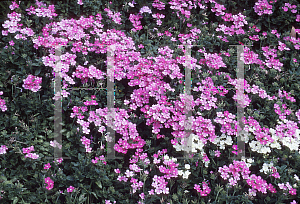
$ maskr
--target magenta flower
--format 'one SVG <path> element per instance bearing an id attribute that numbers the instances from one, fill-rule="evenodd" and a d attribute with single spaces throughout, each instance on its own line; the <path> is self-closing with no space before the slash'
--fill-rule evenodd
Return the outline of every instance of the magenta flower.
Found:
<path id="1" fill-rule="evenodd" d="M 13 40 L 12 40 L 8 43 L 12 46 L 14 46 L 14 44 L 15 44 Z"/>
<path id="2" fill-rule="evenodd" d="M 51 166 L 50 163 L 48 163 L 44 165 L 44 169 L 48 169 L 52 167 Z"/>
<path id="3" fill-rule="evenodd" d="M 68 193 L 73 192 L 74 189 L 76 189 L 72 186 L 71 185 L 68 189 L 67 187 L 67 192 L 70 192 Z"/>

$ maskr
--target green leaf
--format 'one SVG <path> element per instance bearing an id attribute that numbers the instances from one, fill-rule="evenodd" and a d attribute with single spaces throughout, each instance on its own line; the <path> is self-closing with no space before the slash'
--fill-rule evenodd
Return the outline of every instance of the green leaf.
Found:
<path id="1" fill-rule="evenodd" d="M 17 197 L 16 196 L 13 200 L 13 204 L 16 204 L 18 202 L 19 198 Z"/>
<path id="2" fill-rule="evenodd" d="M 67 176 L 66 179 L 70 181 L 74 181 L 74 178 L 71 176 Z"/>
<path id="3" fill-rule="evenodd" d="M 102 189 L 102 183 L 99 181 L 96 182 L 96 183 L 99 188 Z"/>
<path id="4" fill-rule="evenodd" d="M 88 198 L 83 197 L 85 196 L 85 192 L 84 194 L 80 195 L 79 199 L 79 203 L 85 202 L 84 201 Z"/>
<path id="5" fill-rule="evenodd" d="M 39 75 L 41 71 L 41 67 L 39 67 L 35 72 L 34 76 L 35 75 Z"/>
<path id="6" fill-rule="evenodd" d="M 91 194 L 93 194 L 96 198 L 97 200 L 98 198 L 95 192 L 91 192 Z"/>

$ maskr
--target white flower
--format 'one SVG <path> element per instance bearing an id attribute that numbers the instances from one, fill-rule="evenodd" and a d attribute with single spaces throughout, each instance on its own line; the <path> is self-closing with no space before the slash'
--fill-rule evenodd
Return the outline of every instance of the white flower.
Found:
<path id="1" fill-rule="evenodd" d="M 164 158 L 164 160 L 169 160 L 169 156 L 167 155 L 165 155 Z"/>
<path id="2" fill-rule="evenodd" d="M 140 13 L 150 13 L 151 15 L 152 12 L 148 6 L 145 6 L 140 9 Z"/>
<path id="3" fill-rule="evenodd" d="M 188 177 L 191 173 L 189 171 L 185 171 L 183 175 L 183 178 L 185 179 L 189 178 Z"/>
<path id="4" fill-rule="evenodd" d="M 126 177 L 128 177 L 128 178 L 133 176 L 134 175 L 133 171 L 127 170 L 126 169 L 125 175 L 126 173 Z"/>
<path id="5" fill-rule="evenodd" d="M 228 145 L 232 145 L 233 142 L 231 136 L 227 136 L 225 143 Z"/>
<path id="6" fill-rule="evenodd" d="M 178 170 L 178 175 L 183 175 L 183 170 Z"/>
<path id="7" fill-rule="evenodd" d="M 299 181 L 299 178 L 295 173 L 294 178 L 295 180 Z"/>
<path id="8" fill-rule="evenodd" d="M 185 169 L 190 169 L 190 165 L 189 164 L 185 164 Z"/>
<path id="9" fill-rule="evenodd" d="M 272 128 L 270 128 L 269 132 L 273 134 L 275 134 L 276 131 Z"/>

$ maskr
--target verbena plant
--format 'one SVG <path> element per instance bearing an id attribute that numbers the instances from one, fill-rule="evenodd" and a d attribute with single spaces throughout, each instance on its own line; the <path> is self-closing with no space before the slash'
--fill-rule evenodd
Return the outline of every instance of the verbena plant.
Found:
<path id="1" fill-rule="evenodd" d="M 1 201 L 5 203 L 288 203 L 296 204 L 299 197 L 298 189 L 299 161 L 299 81 L 299 54 L 300 42 L 298 37 L 300 16 L 297 1 L 217 1 L 213 0 L 169 1 L 84 1 L 0 2 L 3 9 L 0 74 L 1 108 L 3 112 L 0 117 L 1 173 L 0 179 Z M 114 59 L 115 103 L 116 156 L 124 158 L 107 160 L 107 105 L 107 90 L 68 90 L 61 93 L 62 109 L 62 145 L 54 141 L 54 107 L 55 53 L 55 45 L 61 45 L 62 76 L 64 88 L 77 87 L 106 87 L 107 47 L 115 45 Z M 245 45 L 243 58 L 245 73 L 243 105 L 245 120 L 245 158 L 238 160 L 233 158 L 239 151 L 236 145 L 236 131 L 237 74 L 237 48 L 231 45 Z M 176 159 L 184 156 L 185 147 L 179 139 L 185 135 L 185 108 L 187 104 L 185 92 L 185 73 L 187 66 L 185 55 L 187 44 L 196 45 L 191 47 L 192 131 L 189 149 L 193 152 L 193 157 L 186 159 Z M 53 148 L 61 145 L 63 156 L 71 159 L 53 160 Z"/>

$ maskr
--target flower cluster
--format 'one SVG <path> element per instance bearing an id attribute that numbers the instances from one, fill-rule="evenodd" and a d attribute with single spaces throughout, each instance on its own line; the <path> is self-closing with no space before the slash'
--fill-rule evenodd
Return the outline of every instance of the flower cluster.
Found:
<path id="1" fill-rule="evenodd" d="M 188 170 L 190 169 L 190 165 L 189 164 L 185 164 L 185 169 L 188 169 L 186 171 L 180 170 L 178 170 L 178 175 L 182 176 L 184 179 L 188 179 L 188 176 L 192 173 Z"/>
<path id="2" fill-rule="evenodd" d="M 273 13 L 272 8 L 272 4 L 271 6 L 267 0 L 259 0 L 255 3 L 254 7 L 254 11 L 260 16 L 264 14 L 269 14 L 269 15 Z M 275 1 L 276 3 L 276 0 Z"/>
<path id="3" fill-rule="evenodd" d="M 227 180 L 229 177 L 229 181 L 231 186 L 235 186 L 236 185 L 238 180 L 240 180 L 240 176 L 239 172 L 241 171 L 242 172 L 241 174 L 245 180 L 246 179 L 247 179 L 250 172 L 248 167 L 247 167 L 245 162 L 241 161 L 235 161 L 234 159 L 233 164 L 230 164 L 228 168 L 225 164 L 223 167 L 219 167 L 219 168 L 218 172 L 221 173 L 221 177 L 225 180 Z M 233 177 L 230 177 L 230 173 L 231 173 Z"/>
<path id="4" fill-rule="evenodd" d="M 216 16 L 224 15 L 225 13 L 226 12 L 222 12 L 226 10 L 225 6 L 217 3 L 215 2 L 214 8 L 213 6 L 211 9 L 211 11 L 216 13 Z"/>
<path id="5" fill-rule="evenodd" d="M 105 8 L 104 11 L 105 11 L 109 14 L 106 14 L 111 18 L 112 18 L 115 23 L 117 24 L 121 24 L 121 20 L 122 20 L 120 16 L 121 16 L 121 13 L 119 12 L 113 13 L 109 8 Z"/>
<path id="6" fill-rule="evenodd" d="M 249 195 L 250 193 L 254 196 L 256 196 L 256 192 L 258 191 L 264 194 L 267 194 L 267 191 L 265 190 L 269 190 L 271 193 L 275 193 L 277 192 L 273 185 L 271 184 L 267 184 L 267 183 L 263 178 L 262 180 L 261 176 L 257 176 L 253 174 L 247 179 L 248 186 L 249 184 L 252 188 L 253 189 L 249 189 Z"/>
<path id="7" fill-rule="evenodd" d="M 96 162 L 97 164 L 99 160 L 103 161 L 103 164 L 106 165 L 107 163 L 108 162 L 104 161 L 105 159 L 103 155 L 99 156 L 101 157 L 95 157 L 95 159 L 92 159 L 92 163 L 96 164 Z"/>
<path id="8" fill-rule="evenodd" d="M 22 148 L 23 154 L 27 154 L 25 156 L 25 158 L 29 157 L 30 158 L 35 159 L 39 158 L 39 155 L 35 153 L 31 153 L 33 150 L 34 152 L 34 146 L 33 146 L 26 148 Z"/>
<path id="9" fill-rule="evenodd" d="M 143 14 L 143 13 L 147 13 L 151 14 L 152 13 L 151 9 L 147 6 L 143 6 L 140 10 L 140 13 Z"/>
<path id="10" fill-rule="evenodd" d="M 60 144 L 55 140 L 54 141 L 50 141 L 50 146 L 59 148 L 60 150 L 62 147 L 62 145 Z"/>
<path id="11" fill-rule="evenodd" d="M 257 64 L 261 65 L 262 63 L 263 62 L 259 59 L 258 58 L 258 54 L 257 54 L 252 51 L 251 51 L 249 47 L 244 47 L 244 53 L 242 53 L 243 57 L 242 60 L 243 60 L 245 64 Z"/>
<path id="12" fill-rule="evenodd" d="M 226 136 L 225 134 L 221 134 L 223 135 L 217 137 L 212 143 L 216 144 L 220 149 L 225 149 L 225 144 L 229 146 L 231 146 L 233 143 L 232 137 L 228 135 Z"/>
<path id="13" fill-rule="evenodd" d="M 7 110 L 7 106 L 4 104 L 6 104 L 4 99 L 1 99 L 0 97 L 0 107 L 3 113 L 4 112 Z M 0 95 L 3 95 L 3 91 L 0 91 Z"/>
<path id="14" fill-rule="evenodd" d="M 226 21 L 231 21 L 234 23 L 230 27 L 226 26 L 223 24 L 219 24 L 218 29 L 217 27 L 216 31 L 221 31 L 225 34 L 227 34 L 231 36 L 235 34 L 236 33 L 237 35 L 241 34 L 245 34 L 245 31 L 241 28 L 245 25 L 248 24 L 248 23 L 245 18 L 247 17 L 245 16 L 240 13 L 237 15 L 233 15 L 229 13 L 229 14 L 226 13 L 222 18 Z"/>
<path id="15" fill-rule="evenodd" d="M 281 67 L 283 66 L 283 63 L 280 62 L 279 59 L 275 59 L 276 56 L 277 58 L 276 50 L 274 49 L 269 49 L 269 48 L 267 45 L 266 47 L 262 47 L 263 52 L 264 51 L 263 55 L 267 58 L 266 62 L 264 63 L 267 67 L 277 69 L 275 70 L 281 71 Z"/>
<path id="16" fill-rule="evenodd" d="M 6 154 L 6 150 L 8 150 L 8 149 L 5 145 L 1 145 L 0 150 L 0 154 Z"/>
<path id="17" fill-rule="evenodd" d="M 57 162 L 59 164 L 61 164 L 63 160 L 63 158 L 59 158 L 55 161 L 53 161 L 54 163 Z"/>
<path id="18" fill-rule="evenodd" d="M 232 146 L 233 149 L 236 150 L 236 151 L 232 151 L 232 153 L 237 155 L 243 151 L 241 149 L 238 149 L 237 145 L 234 145 Z M 238 150 L 238 151 L 237 151 Z"/>
<path id="19" fill-rule="evenodd" d="M 236 185 L 238 180 L 240 180 L 240 172 L 243 179 L 246 179 L 247 183 L 253 188 L 249 189 L 249 193 L 251 193 L 254 197 L 256 194 L 257 190 L 265 194 L 267 193 L 266 191 L 267 189 L 271 191 L 272 193 L 276 193 L 276 189 L 271 185 L 273 184 L 267 184 L 267 182 L 260 177 L 253 174 L 249 177 L 250 174 L 249 167 L 247 167 L 245 162 L 243 161 L 235 161 L 234 159 L 233 164 L 228 165 L 230 166 L 228 168 L 225 164 L 223 167 L 219 167 L 219 173 L 221 173 L 221 177 L 225 180 L 229 179 L 229 183 L 232 187 Z M 233 174 L 231 178 L 229 174 Z"/>
<path id="20" fill-rule="evenodd" d="M 51 190 L 54 186 L 54 181 L 50 179 L 52 178 L 48 177 L 46 179 L 45 177 L 45 182 L 48 186 L 47 185 L 46 189 Z"/>
<path id="21" fill-rule="evenodd" d="M 194 87 L 193 91 L 200 91 L 202 92 L 200 96 L 200 97 L 195 100 L 196 105 L 200 105 L 200 110 L 210 110 L 217 107 L 216 102 L 217 102 L 217 98 L 212 95 L 214 95 L 218 93 L 221 95 L 224 95 L 228 93 L 228 90 L 224 89 L 223 92 L 222 92 L 217 89 L 221 89 L 220 90 L 224 87 L 214 87 L 214 85 L 212 79 L 209 77 L 207 77 L 206 80 L 202 80 L 201 83 L 199 82 L 196 84 L 201 86 L 198 87 Z M 202 84 L 202 85 L 199 84 L 203 83 Z"/>
<path id="22" fill-rule="evenodd" d="M 156 194 L 161 194 L 161 193 L 165 194 L 169 194 L 169 189 L 170 188 L 166 187 L 168 183 L 167 180 L 166 182 L 163 176 L 160 176 L 154 175 L 153 181 L 151 185 L 151 186 L 155 188 L 155 190 L 153 189 L 152 188 L 149 192 L 150 196 L 152 194 L 153 196 L 154 192 L 153 192 L 154 190 Z"/>
<path id="23" fill-rule="evenodd" d="M 152 80 L 150 73 L 159 77 L 169 75 L 173 79 L 180 76 L 176 62 L 171 60 L 171 49 L 160 49 L 159 53 L 166 56 L 152 57 L 146 59 L 139 57 L 139 53 L 131 52 L 130 56 L 121 53 L 117 53 L 118 64 L 121 71 L 117 71 L 120 75 L 120 79 L 127 77 L 131 80 L 138 76 L 138 80 L 134 80 L 130 81 L 131 85 L 134 84 L 142 88 L 134 92 L 130 102 L 126 103 L 132 110 L 141 107 L 142 112 L 147 112 L 150 119 L 146 122 L 153 124 L 153 132 L 157 134 L 162 126 L 160 123 L 164 124 L 166 128 L 172 126 L 175 131 L 171 134 L 176 138 L 184 137 L 183 129 L 184 125 L 183 110 L 186 102 L 180 94 L 181 101 L 175 101 L 175 108 L 172 107 L 165 97 L 159 96 L 167 90 L 172 90 L 170 86 L 161 82 L 160 80 Z M 141 154 L 145 142 L 138 134 L 135 124 L 128 122 L 128 116 L 126 110 L 118 110 L 116 117 L 115 130 L 123 136 L 115 147 L 116 150 L 126 154 L 128 149 L 136 149 L 136 153 L 131 160 L 129 167 L 132 171 L 126 170 L 126 177 L 120 177 L 119 180 L 126 180 L 130 177 L 134 177 L 134 172 L 141 172 L 140 168 L 136 163 L 139 157 L 146 165 L 150 163 L 146 154 Z M 224 133 L 218 141 L 215 134 L 215 128 L 212 124 L 212 120 L 201 117 L 191 117 L 192 129 L 198 134 L 193 134 L 191 138 L 195 139 L 191 145 L 193 151 L 204 148 L 207 138 L 220 144 L 221 149 L 225 149 L 225 143 L 232 145 L 232 141 L 231 136 L 234 132 L 231 127 L 234 118 L 227 112 L 219 113 L 217 120 L 224 126 L 223 131 Z M 159 194 L 163 193 L 167 194 L 169 190 L 166 186 L 165 178 L 175 177 L 177 174 L 176 164 L 174 160 L 170 161 L 166 155 L 163 162 L 165 166 L 162 165 L 158 166 L 159 172 L 167 174 L 161 177 L 154 176 L 152 186 L 156 188 L 155 192 Z M 227 34 L 242 34 L 244 30 L 234 30 L 247 24 L 244 15 L 233 15 L 224 13 L 225 7 L 216 3 L 212 9 L 217 16 L 226 14 L 223 20 L 228 21 L 233 21 L 234 25 L 230 28 L 222 27 L 227 31 L 231 31 Z M 122 40 L 124 43 L 119 46 L 125 49 L 134 47 L 135 46 L 131 39 L 125 37 L 124 33 L 113 30 L 106 32 L 102 32 L 97 28 L 97 33 L 103 41 L 108 42 L 112 40 Z M 66 30 L 63 35 L 70 39 L 80 40 L 84 35 L 83 30 L 77 29 L 71 29 L 71 25 L 67 25 L 66 21 L 62 21 L 57 24 L 53 23 L 52 31 L 56 33 L 60 30 Z M 250 119 L 246 128 L 255 135 L 257 140 L 263 144 L 272 141 L 268 134 L 268 129 L 261 128 L 256 121 Z M 89 134 L 89 124 L 92 122 L 100 126 L 102 122 L 108 124 L 108 119 L 103 121 L 93 113 L 91 111 L 88 122 L 84 121 L 84 117 L 78 113 L 79 107 L 73 107 L 74 114 L 71 117 L 79 116 L 77 122 L 83 127 L 84 133 Z M 172 4 L 173 9 L 178 10 L 187 17 L 191 16 L 189 9 L 197 6 L 192 1 L 182 0 L 174 0 L 168 4 Z M 202 62 L 211 68 L 218 69 L 226 66 L 219 54 L 209 54 L 205 53 L 205 58 Z M 276 190 L 270 185 L 266 186 L 264 181 L 252 174 L 251 178 L 255 182 L 249 181 L 254 188 L 248 190 L 254 193 L 258 190 L 264 193 L 267 187 L 272 193 Z M 289 121 L 285 121 L 286 125 L 280 125 L 276 127 L 276 133 L 280 135 L 284 134 L 297 135 L 297 130 L 293 132 L 296 128 L 294 124 Z M 217 107 L 215 106 L 216 99 L 207 97 L 206 101 L 195 100 L 191 99 L 191 109 L 200 104 L 207 110 Z M 60 41 L 52 37 L 46 38 L 39 38 L 34 40 L 34 45 L 53 46 L 53 42 L 64 44 L 68 41 Z M 214 87 L 211 79 L 207 78 L 202 82 L 204 86 L 198 89 L 210 95 L 210 92 L 223 94 Z M 97 80 L 102 78 L 101 73 L 98 73 L 94 66 L 89 68 L 88 72 L 86 68 L 83 74 L 77 73 L 80 77 L 88 79 L 96 75 Z M 233 163 L 229 168 L 234 177 L 229 179 L 231 185 L 235 185 L 238 179 L 236 175 L 240 172 L 239 164 Z M 69 24 L 82 24 L 82 27 L 87 27 L 96 24 L 101 27 L 101 23 L 96 23 L 91 19 L 81 19 L 78 21 L 69 21 Z M 261 97 L 267 98 L 266 92 L 253 84 L 252 90 L 246 83 L 247 88 L 246 92 L 259 93 Z M 194 28 L 191 35 L 178 34 L 178 37 L 182 37 L 182 40 L 197 38 L 197 34 L 200 33 L 200 29 Z M 207 185 L 204 181 L 202 192 L 199 185 L 195 185 L 195 189 L 204 197 L 211 192 Z M 279 66 L 278 61 L 268 58 L 269 55 L 274 55 L 275 52 L 267 50 L 267 67 Z M 142 187 L 143 183 L 134 178 L 131 178 L 132 187 L 134 192 Z M 75 42 L 73 52 L 87 51 L 82 42 Z M 106 8 L 109 17 L 113 18 L 115 22 L 120 24 L 121 19 L 119 13 L 115 14 Z M 254 53 L 249 53 L 245 55 L 249 62 L 258 63 L 260 62 Z M 155 97 L 159 101 L 157 105 L 147 106 L 142 105 L 148 103 L 149 96 Z M 84 136 L 81 140 L 85 146 L 87 152 L 91 152 L 90 143 L 92 142 Z M 158 0 L 154 0 L 153 7 L 160 9 L 164 9 L 164 4 Z M 102 117 L 107 116 L 107 109 L 97 109 L 97 113 L 102 112 Z M 190 173 L 179 170 L 178 173 L 186 179 Z M 105 160 L 103 155 L 92 160 L 92 163 L 96 163 L 100 160 Z M 146 12 L 152 13 L 150 9 L 144 7 L 139 11 L 142 13 Z M 206 153 L 202 152 L 203 160 L 207 163 L 209 159 Z M 265 4 L 261 3 L 262 7 L 257 9 L 265 13 L 264 7 L 270 8 Z M 160 161 L 157 155 L 154 155 L 154 163 L 159 165 Z M 243 166 L 242 175 L 248 175 L 247 167 Z M 94 105 L 97 101 L 86 101 L 84 105 Z M 286 50 L 285 44 L 279 44 L 279 50 Z M 138 66 L 129 66 L 128 64 L 138 60 Z M 159 21 L 163 16 L 154 13 L 154 18 L 158 18 Z M 74 65 L 75 60 L 66 60 L 66 63 Z M 80 107 L 83 113 L 88 111 L 87 107 Z M 64 66 L 61 71 L 68 72 L 68 66 Z M 215 156 L 220 156 L 220 151 L 215 151 Z M 47 184 L 53 184 L 48 176 Z M 198 3 L 201 9 L 206 7 Z M 49 27 L 42 30 L 45 35 L 46 31 Z M 190 165 L 185 165 L 186 169 L 190 169 Z M 285 130 L 289 128 L 293 129 L 290 132 Z M 25 150 L 29 154 L 32 149 Z M 140 194 L 140 198 L 144 199 L 144 195 Z M 104 132 L 105 127 L 103 125 L 101 130 Z M 128 72 L 122 72 L 124 67 Z M 174 118 L 169 114 L 174 112 Z M 57 146 L 54 141 L 51 146 Z M 6 147 L 1 147 L 4 153 Z M 68 192 L 73 190 L 71 185 Z M 149 193 L 154 194 L 153 188 Z M 63 75 L 68 82 L 67 75 Z M 73 36 L 67 31 L 72 31 Z M 258 40 L 255 35 L 253 40 Z M 128 4 L 133 6 L 134 2 Z M 97 44 L 102 45 L 98 40 Z M 204 0 L 207 4 L 209 0 Z M 193 26 L 188 23 L 188 27 Z M 250 101 L 248 97 L 245 101 Z M 175 140 L 170 140 L 175 144 Z M 225 137 L 226 141 L 221 140 Z M 41 9 L 43 13 L 46 10 Z M 230 135 L 226 137 L 225 133 Z M 275 32 L 271 33 L 280 35 Z M 85 45 L 89 44 L 85 41 Z M 53 48 L 49 53 L 53 52 Z M 162 136 L 157 135 L 158 138 Z"/>
<path id="24" fill-rule="evenodd" d="M 278 93 L 279 98 L 281 98 L 285 97 L 286 99 L 291 101 L 292 102 L 296 102 L 295 98 L 289 95 L 292 93 L 288 93 L 284 90 L 280 90 L 279 88 Z"/>
<path id="25" fill-rule="evenodd" d="M 298 5 L 292 5 L 288 3 L 287 4 L 286 2 L 284 7 L 281 7 L 286 13 L 290 8 L 292 13 L 297 13 L 297 8 L 296 10 L 297 6 Z"/>
<path id="26" fill-rule="evenodd" d="M 210 68 L 216 69 L 220 69 L 221 67 L 225 67 L 226 69 L 226 66 L 222 59 L 223 58 L 216 53 L 212 54 L 208 53 L 204 53 L 205 59 L 205 61 L 206 65 Z"/>
<path id="27" fill-rule="evenodd" d="M 106 75 L 100 70 L 96 69 L 96 67 L 92 65 L 87 68 L 84 67 L 80 65 L 76 68 L 76 70 L 77 71 L 73 72 L 72 77 L 75 77 L 80 78 L 82 83 L 87 83 L 89 78 L 92 79 L 94 76 L 97 79 L 104 79 L 104 75 Z"/>
<path id="28" fill-rule="evenodd" d="M 87 138 L 84 136 L 80 139 L 82 142 L 83 145 L 84 143 L 86 150 L 87 153 L 91 153 L 92 149 L 90 146 L 91 140 Z"/>
<path id="29" fill-rule="evenodd" d="M 276 102 L 274 105 L 275 112 L 280 116 L 278 117 L 282 120 L 286 119 L 286 115 L 290 115 L 291 113 L 291 111 L 289 110 L 287 110 L 287 108 L 286 104 L 282 104 L 283 112 L 281 113 L 280 107 Z"/>
<path id="30" fill-rule="evenodd" d="M 188 138 L 184 138 L 179 142 L 174 143 L 173 147 L 177 150 L 175 151 L 182 151 L 182 150 L 187 152 L 190 151 L 194 153 L 197 152 L 197 149 L 201 151 L 204 147 L 205 145 L 200 141 L 198 136 L 194 134 L 190 134 Z"/>
<path id="31" fill-rule="evenodd" d="M 295 114 L 297 118 L 299 123 L 300 123 L 300 108 Z"/>
<path id="32" fill-rule="evenodd" d="M 297 151 L 299 146 L 299 135 L 300 131 L 298 127 L 296 122 L 284 119 L 283 122 L 279 121 L 275 128 L 276 132 L 277 139 L 281 141 L 283 145 L 289 147 L 289 148 L 292 152 L 293 150 Z"/>
<path id="33" fill-rule="evenodd" d="M 36 4 L 38 7 L 39 8 L 35 8 L 32 6 L 28 9 L 26 9 L 28 15 L 34 14 L 39 17 L 49 17 L 51 19 L 54 17 L 52 16 L 57 16 L 56 12 L 55 14 L 55 9 L 54 5 L 49 5 L 48 9 L 47 7 L 46 9 L 46 4 L 43 3 L 38 1 L 39 0 L 36 0 Z"/>
<path id="34" fill-rule="evenodd" d="M 6 31 L 2 30 L 2 35 L 8 35 L 8 33 L 15 33 L 18 31 L 21 33 L 16 35 L 15 38 L 18 39 L 23 38 L 21 39 L 26 39 L 26 37 L 22 35 L 22 34 L 26 34 L 29 36 L 33 36 L 34 33 L 32 29 L 28 28 L 21 29 L 21 26 L 24 24 L 18 24 L 19 21 L 21 21 L 21 14 L 19 13 L 14 12 L 12 13 L 7 15 L 10 20 L 7 20 L 3 22 L 5 23 L 1 25 L 4 27 L 9 29 Z"/>
<path id="35" fill-rule="evenodd" d="M 236 135 L 236 131 L 233 127 L 232 129 L 232 123 L 234 127 L 236 126 L 237 122 L 234 120 L 236 116 L 232 114 L 227 111 L 224 111 L 224 113 L 220 112 L 217 112 L 217 117 L 213 120 L 217 123 L 221 124 L 222 126 L 220 132 L 221 130 L 221 133 L 229 135 Z M 221 136 L 220 140 L 222 138 Z"/>
<path id="36" fill-rule="evenodd" d="M 165 3 L 162 2 L 158 0 L 154 0 L 154 2 L 152 4 L 153 7 L 158 9 L 159 10 L 164 10 L 165 8 Z"/>
<path id="37" fill-rule="evenodd" d="M 177 12 L 178 13 L 176 13 L 179 18 L 179 13 L 178 11 L 183 15 L 188 19 L 190 18 L 191 13 L 190 9 L 197 6 L 195 4 L 193 5 L 192 1 L 182 0 L 173 0 L 168 3 L 172 6 L 169 7 L 174 10 L 178 10 Z"/>
<path id="38" fill-rule="evenodd" d="M 289 50 L 291 49 L 285 46 L 287 45 L 279 41 L 277 42 L 279 43 L 278 50 L 282 51 L 285 50 Z"/>
<path id="39" fill-rule="evenodd" d="M 20 7 L 19 6 L 16 2 L 17 1 L 13 1 L 11 5 L 8 7 L 12 10 L 13 10 Z M 19 2 L 20 4 L 20 1 Z"/>
<path id="40" fill-rule="evenodd" d="M 292 195 L 296 195 L 297 193 L 296 194 L 296 189 L 292 188 L 292 187 L 289 183 L 289 182 L 284 183 L 286 184 L 282 183 L 278 183 L 278 187 L 283 190 L 289 190 L 289 193 Z"/>
<path id="41" fill-rule="evenodd" d="M 202 182 L 203 185 L 202 186 L 203 190 L 202 191 L 200 185 L 196 184 L 194 185 L 194 189 L 198 191 L 196 192 L 200 192 L 200 195 L 203 196 L 207 196 L 211 191 L 211 190 L 206 182 Z"/>
<path id="42" fill-rule="evenodd" d="M 25 89 L 29 89 L 34 92 L 37 92 L 41 87 L 40 85 L 42 81 L 42 78 L 40 77 L 36 77 L 32 75 L 28 75 L 28 77 L 22 81 L 24 82 L 23 86 Z"/>
<path id="43" fill-rule="evenodd" d="M 157 19 L 156 23 L 159 27 L 162 23 L 162 20 L 160 19 L 165 18 L 165 15 L 163 14 L 155 13 L 157 14 L 152 14 L 152 17 Z"/>
<path id="44" fill-rule="evenodd" d="M 262 169 L 259 171 L 268 175 L 271 171 L 272 174 L 270 175 L 276 178 L 280 178 L 280 176 L 278 172 L 277 171 L 276 167 L 273 166 L 273 162 L 272 162 L 268 164 L 266 163 L 264 163 Z"/>
<path id="45" fill-rule="evenodd" d="M 139 30 L 142 30 L 143 28 L 142 24 L 141 26 L 141 21 L 138 20 L 143 17 L 139 14 L 135 15 L 136 14 L 130 14 L 129 19 L 133 24 L 134 28 L 132 29 L 131 30 L 135 32 Z"/>

